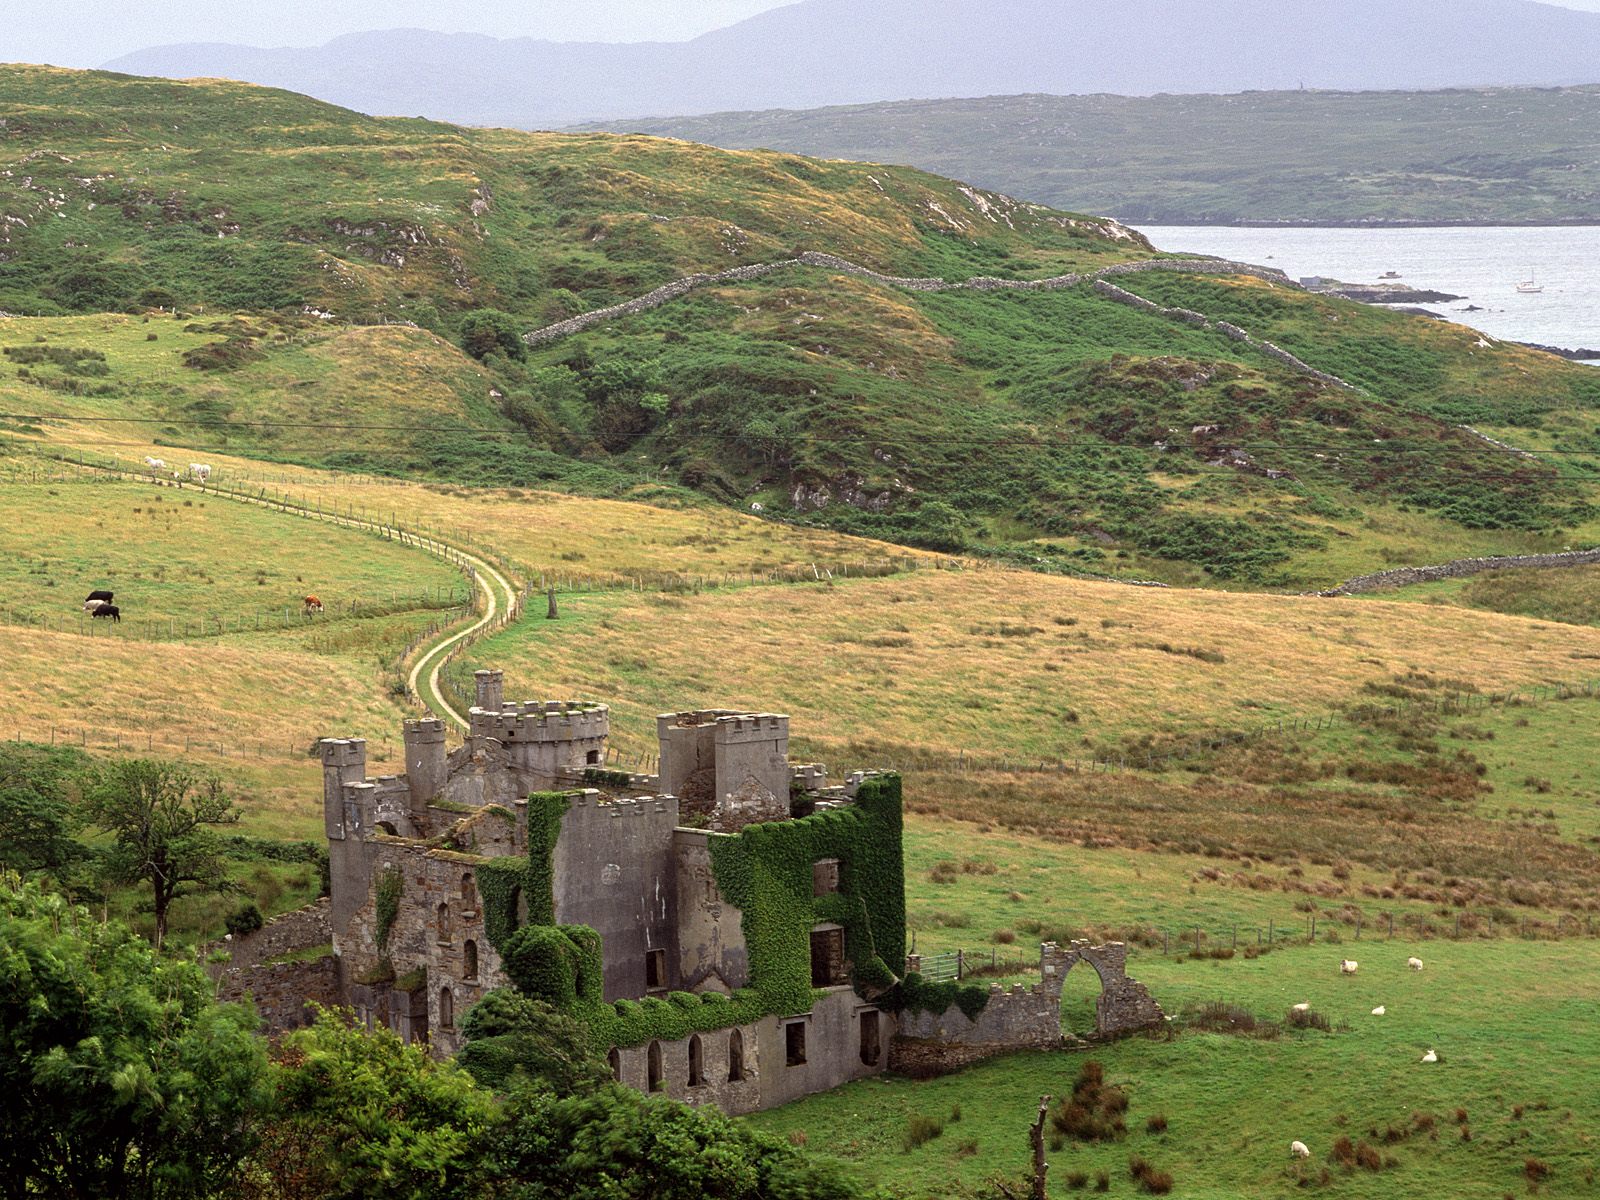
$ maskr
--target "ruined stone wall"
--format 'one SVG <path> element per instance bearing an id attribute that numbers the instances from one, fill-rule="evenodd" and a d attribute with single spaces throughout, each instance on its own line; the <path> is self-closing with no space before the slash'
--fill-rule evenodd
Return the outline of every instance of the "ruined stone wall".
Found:
<path id="1" fill-rule="evenodd" d="M 1163 307 L 1145 298 L 1097 278 L 1093 286 L 1096 292 L 1116 302 L 1191 326 L 1217 331 L 1298 373 L 1347 391 L 1360 390 L 1337 376 L 1318 370 L 1274 344 L 1254 337 L 1238 326 L 1222 321 L 1213 322 L 1203 314 L 1192 310 Z"/>
<path id="2" fill-rule="evenodd" d="M 1487 571 L 1507 569 L 1548 569 L 1589 565 L 1600 562 L 1600 548 L 1556 553 L 1514 556 L 1496 556 L 1462 559 L 1431 566 L 1396 568 L 1354 578 L 1334 588 L 1317 594 L 1328 596 L 1368 592 L 1405 587 L 1413 584 L 1468 576 Z"/>
<path id="3" fill-rule="evenodd" d="M 218 984 L 217 998 L 224 1002 L 240 1002 L 250 997 L 270 1034 L 281 1033 L 309 1024 L 313 1018 L 312 1004 L 335 1007 L 345 1003 L 339 984 L 338 961 L 331 953 L 313 961 L 226 968 Z"/>
<path id="4" fill-rule="evenodd" d="M 735 1029 L 706 1032 L 688 1038 L 614 1050 L 618 1079 L 628 1087 L 649 1091 L 651 1055 L 655 1053 L 661 1066 L 659 1093 L 693 1105 L 711 1104 L 733 1115 L 776 1107 L 809 1094 L 829 1090 L 849 1081 L 880 1073 L 887 1068 L 888 1049 L 895 1028 L 893 1016 L 864 1003 L 846 986 L 821 994 L 810 1013 L 785 1018 L 771 1017 L 736 1028 L 743 1044 L 742 1065 L 744 1079 L 730 1079 L 729 1044 Z M 805 1028 L 805 1062 L 789 1063 L 786 1027 L 793 1024 Z M 863 1015 L 877 1026 L 878 1048 L 873 1062 L 863 1062 Z M 690 1084 L 691 1042 L 698 1040 L 701 1082 Z"/>
<path id="5" fill-rule="evenodd" d="M 661 986 L 678 988 L 675 969 L 678 960 L 677 889 L 674 832 L 679 820 L 677 800 L 671 795 L 638 800 L 618 799 L 603 804 L 593 791 L 576 795 L 563 818 L 553 858 L 556 923 L 588 925 L 602 935 L 604 999 L 640 998 L 647 993 L 647 955 L 653 951 L 663 951 L 668 974 Z"/>
<path id="6" fill-rule="evenodd" d="M 716 991 L 726 994 L 749 983 L 748 952 L 742 926 L 742 912 L 723 897 L 715 882 L 709 851 L 710 832 L 677 828 L 674 832 L 678 925 L 678 988 L 695 992 Z"/>
<path id="7" fill-rule="evenodd" d="M 283 954 L 332 943 L 331 900 L 325 897 L 301 908 L 277 916 L 257 930 L 226 943 L 213 943 L 208 949 L 226 947 L 231 955 L 229 966 L 244 969 Z"/>
<path id="8" fill-rule="evenodd" d="M 714 273 L 697 273 L 675 280 L 636 298 L 579 315 L 523 335 L 523 341 L 530 346 L 544 345 L 609 321 L 649 311 L 700 288 L 719 284 L 751 281 L 782 270 L 798 266 L 817 267 L 909 291 L 930 293 L 952 290 L 992 291 L 997 290 L 1039 291 L 1069 288 L 1100 277 L 1157 271 L 1182 271 L 1199 273 L 1252 275 L 1274 283 L 1290 284 L 1283 272 L 1236 261 L 1203 258 L 1150 260 L 1113 265 L 1091 273 L 1074 273 L 1038 280 L 1017 280 L 982 276 L 954 282 L 928 277 L 894 277 L 824 252 L 806 252 L 795 258 L 738 267 Z"/>
<path id="9" fill-rule="evenodd" d="M 1041 980 L 1031 987 L 1016 984 L 1009 992 L 992 984 L 988 1002 L 974 1020 L 955 1005 L 942 1013 L 902 1013 L 899 1032 L 891 1052 L 891 1067 L 901 1073 L 925 1076 L 950 1072 L 985 1058 L 1018 1050 L 1051 1048 L 1062 1044 L 1060 1004 L 1065 974 L 1084 963 L 1098 974 L 1103 989 L 1096 1003 L 1097 1037 L 1113 1037 L 1162 1024 L 1165 1015 L 1145 987 L 1126 975 L 1126 945 L 1117 942 L 1096 947 L 1082 940 L 1066 948 L 1047 942 L 1040 947 Z"/>

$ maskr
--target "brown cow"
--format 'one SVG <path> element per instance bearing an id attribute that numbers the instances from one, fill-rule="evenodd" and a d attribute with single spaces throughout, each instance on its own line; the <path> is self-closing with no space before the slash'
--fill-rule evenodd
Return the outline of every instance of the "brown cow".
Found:
<path id="1" fill-rule="evenodd" d="M 303 598 L 303 608 L 304 614 L 308 616 L 322 613 L 323 609 L 323 605 L 319 598 L 314 595 L 309 595 Z"/>

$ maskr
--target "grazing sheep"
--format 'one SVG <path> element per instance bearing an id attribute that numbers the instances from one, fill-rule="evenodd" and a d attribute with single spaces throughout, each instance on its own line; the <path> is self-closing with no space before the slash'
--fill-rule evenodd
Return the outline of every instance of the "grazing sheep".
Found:
<path id="1" fill-rule="evenodd" d="M 1304 1013 L 1309 1011 L 1311 1005 L 1307 1002 L 1300 1002 L 1291 1006 L 1291 1011 L 1297 1013 Z"/>
<path id="2" fill-rule="evenodd" d="M 1386 1015 L 1386 1006 L 1380 1005 L 1371 1010 L 1371 1015 L 1378 1016 L 1382 1016 Z"/>
<path id="3" fill-rule="evenodd" d="M 1354 960 L 1342 960 L 1340 964 L 1340 973 L 1344 975 L 1352 975 L 1358 972 L 1358 962 Z"/>
<path id="4" fill-rule="evenodd" d="M 1291 1142 L 1290 1148 L 1291 1154 L 1295 1157 L 1303 1159 L 1311 1157 L 1311 1152 L 1308 1146 L 1299 1140 L 1295 1140 Z"/>
<path id="5" fill-rule="evenodd" d="M 208 478 L 211 472 L 211 468 L 208 464 L 192 463 L 189 466 L 189 472 L 192 477 L 203 484 Z"/>
<path id="6" fill-rule="evenodd" d="M 1435 1063 L 1439 1060 L 1436 1053 L 1433 1049 L 1429 1049 L 1421 1059 L 1422 1063 Z"/>
<path id="7" fill-rule="evenodd" d="M 164 470 L 167 466 L 163 459 L 147 456 L 144 459 L 145 465 L 153 471 L 158 470 Z"/>
<path id="8" fill-rule="evenodd" d="M 1419 971 L 1423 969 L 1423 963 L 1421 959 L 1417 957 L 1410 957 L 1407 962 L 1407 966 L 1414 971 Z"/>

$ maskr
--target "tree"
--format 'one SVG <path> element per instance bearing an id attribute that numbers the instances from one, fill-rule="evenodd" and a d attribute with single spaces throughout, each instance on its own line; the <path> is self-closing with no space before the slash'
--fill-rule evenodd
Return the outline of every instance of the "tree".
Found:
<path id="1" fill-rule="evenodd" d="M 164 942 L 171 903 L 185 895 L 227 892 L 231 887 L 215 827 L 236 822 L 239 815 L 215 775 L 203 775 L 178 764 L 156 760 L 138 759 L 110 763 L 97 772 L 86 789 L 85 812 L 90 822 L 114 836 L 115 844 L 103 861 L 107 883 L 148 885 L 151 889 L 157 947 Z"/>
<path id="2" fill-rule="evenodd" d="M 870 1194 L 824 1165 L 811 1163 L 791 1147 L 710 1109 L 698 1109 L 613 1085 L 585 1095 L 562 1097 L 531 1089 L 513 1093 L 496 1147 L 496 1170 L 509 1200 L 859 1200 Z"/>
<path id="3" fill-rule="evenodd" d="M 484 308 L 470 311 L 463 316 L 460 323 L 460 342 L 464 351 L 473 357 L 482 360 L 491 353 L 498 352 L 514 360 L 523 359 L 526 351 L 517 322 L 511 315 L 500 310 Z"/>
<path id="4" fill-rule="evenodd" d="M 348 1015 L 322 1011 L 313 1026 L 293 1033 L 280 1045 L 274 1070 L 276 1108 L 262 1130 L 262 1144 L 245 1194 L 275 1200 L 341 1200 L 383 1196 L 420 1200 L 468 1200 L 485 1194 L 489 1177 L 486 1149 L 501 1112 L 493 1096 L 452 1063 L 432 1060 L 422 1045 L 407 1045 L 386 1028 L 370 1032 L 347 1023 Z"/>
<path id="5" fill-rule="evenodd" d="M 611 1079 L 606 1062 L 596 1054 L 587 1025 L 548 1004 L 506 988 L 489 992 L 470 1009 L 461 1026 L 467 1042 L 456 1060 L 481 1085 L 502 1090 L 517 1079 L 564 1096 L 590 1090 Z"/>
<path id="6" fill-rule="evenodd" d="M 211 983 L 195 964 L 166 959 L 122 925 L 97 923 L 85 910 L 14 875 L 0 877 L 0 1183 L 0 1196 L 13 1200 L 42 1196 L 183 1200 L 217 1195 L 231 1180 L 252 1144 L 251 1121 L 268 1100 L 265 1049 L 255 1034 L 256 1018 L 240 1006 L 214 1004 Z"/>
<path id="7" fill-rule="evenodd" d="M 23 874 L 45 870 L 59 877 L 74 863 L 83 857 L 85 851 L 72 837 L 73 822 L 70 797 L 73 776 L 82 769 L 83 757 L 78 751 L 10 743 L 0 749 L 0 865 Z"/>

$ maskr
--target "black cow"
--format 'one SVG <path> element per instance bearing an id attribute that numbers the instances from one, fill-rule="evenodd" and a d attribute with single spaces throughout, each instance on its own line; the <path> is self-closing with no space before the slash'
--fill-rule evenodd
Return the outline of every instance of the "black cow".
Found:
<path id="1" fill-rule="evenodd" d="M 118 606 L 112 604 L 102 603 L 99 607 L 92 611 L 90 615 L 93 619 L 109 618 L 115 623 L 120 623 L 120 610 Z"/>
<path id="2" fill-rule="evenodd" d="M 96 601 L 102 601 L 106 603 L 111 603 L 114 599 L 114 593 L 109 590 L 95 590 L 87 595 L 84 602 L 87 605 Z"/>

